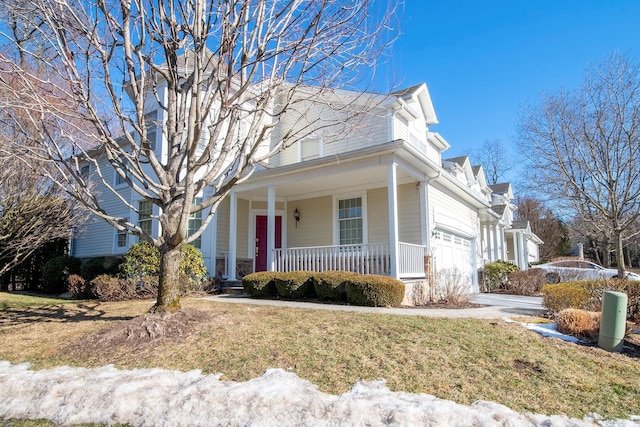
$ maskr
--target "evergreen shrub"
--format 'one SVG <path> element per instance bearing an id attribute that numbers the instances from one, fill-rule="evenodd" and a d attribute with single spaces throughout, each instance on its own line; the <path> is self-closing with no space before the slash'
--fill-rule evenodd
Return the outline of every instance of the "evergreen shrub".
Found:
<path id="1" fill-rule="evenodd" d="M 590 299 L 590 293 L 578 282 L 568 282 L 557 284 L 547 284 L 542 287 L 543 299 L 543 306 L 553 313 L 558 313 L 563 310 L 570 308 L 579 309 L 585 309 L 589 307 Z"/>
<path id="2" fill-rule="evenodd" d="M 143 241 L 130 246 L 131 247 L 124 256 L 124 260 L 119 267 L 121 277 L 129 280 L 133 280 L 138 288 L 142 288 L 145 294 L 152 294 L 157 291 L 159 270 L 160 270 L 160 254 L 158 249 L 149 242 Z M 180 285 L 182 294 L 188 292 L 201 289 L 206 272 L 206 268 L 200 251 L 191 245 L 186 245 L 181 248 L 181 257 L 179 266 L 181 282 Z"/>
<path id="3" fill-rule="evenodd" d="M 242 284 L 245 292 L 252 297 L 258 298 L 265 297 L 273 297 L 278 295 L 275 284 L 275 278 L 279 275 L 287 273 L 264 271 L 262 272 L 257 272 L 246 275 L 242 278 Z"/>
<path id="4" fill-rule="evenodd" d="M 42 290 L 47 293 L 58 294 L 66 292 L 68 287 L 68 278 L 70 274 L 79 274 L 81 263 L 80 259 L 71 256 L 63 255 L 47 261 L 43 268 L 42 275 Z"/>
<path id="5" fill-rule="evenodd" d="M 357 274 L 349 278 L 346 283 L 347 302 L 355 305 L 366 306 L 385 307 L 389 306 L 394 307 L 400 306 L 404 298 L 405 290 L 404 283 L 391 277 L 374 275 L 363 275 Z"/>
<path id="6" fill-rule="evenodd" d="M 284 298 L 299 299 L 315 296 L 313 281 L 314 272 L 308 271 L 291 271 L 293 272 L 284 273 L 276 276 L 274 282 L 278 295 Z"/>
<path id="7" fill-rule="evenodd" d="M 346 281 L 356 273 L 346 271 L 334 270 L 329 270 L 322 272 L 313 274 L 313 280 L 314 290 L 317 296 L 322 299 L 332 301 L 347 302 L 346 289 Z"/>
<path id="8" fill-rule="evenodd" d="M 506 289 L 509 274 L 519 270 L 519 267 L 512 263 L 499 260 L 494 262 L 485 264 L 484 267 L 483 276 L 484 286 L 487 291 L 502 289 Z"/>
<path id="9" fill-rule="evenodd" d="M 98 257 L 90 258 L 83 263 L 80 268 L 80 274 L 85 281 L 89 282 L 98 276 L 104 274 L 113 275 L 117 275 L 119 271 L 119 267 L 122 262 L 121 258 L 109 256 L 110 257 Z"/>

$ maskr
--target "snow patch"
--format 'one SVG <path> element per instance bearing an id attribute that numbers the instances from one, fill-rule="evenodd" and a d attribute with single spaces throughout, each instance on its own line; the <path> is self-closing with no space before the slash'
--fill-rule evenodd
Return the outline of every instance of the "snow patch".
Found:
<path id="1" fill-rule="evenodd" d="M 544 323 L 540 324 L 534 323 L 528 323 L 516 322 L 512 320 L 507 318 L 503 318 L 503 321 L 507 323 L 517 323 L 532 331 L 536 332 L 545 337 L 557 338 L 569 342 L 578 343 L 582 342 L 578 338 L 568 335 L 560 333 L 557 329 L 556 323 Z"/>
<path id="2" fill-rule="evenodd" d="M 549 416 L 538 414 L 518 413 L 500 404 L 482 401 L 466 406 L 430 395 L 390 391 L 383 380 L 357 383 L 350 391 L 338 396 L 320 392 L 314 384 L 282 369 L 269 369 L 260 377 L 244 382 L 221 381 L 221 375 L 204 375 L 198 370 L 186 372 L 157 369 L 119 370 L 111 366 L 90 369 L 65 367 L 36 371 L 30 370 L 28 364 L 13 365 L 8 362 L 0 362 L 0 418 L 48 419 L 57 424 L 99 423 L 104 424 L 122 423 L 137 426 L 207 426 L 211 425 L 250 426 L 290 426 L 380 425 L 403 426 L 411 425 L 502 426 L 587 426 L 595 425 L 618 426 L 640 426 L 632 420 L 598 421 L 596 414 L 580 420 L 558 415 Z"/>

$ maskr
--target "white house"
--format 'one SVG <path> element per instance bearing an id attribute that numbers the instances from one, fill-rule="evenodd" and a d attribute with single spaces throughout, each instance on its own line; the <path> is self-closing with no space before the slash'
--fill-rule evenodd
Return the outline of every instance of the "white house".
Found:
<path id="1" fill-rule="evenodd" d="M 478 292 L 477 272 L 487 261 L 514 260 L 523 268 L 536 257 L 539 240 L 529 239 L 533 234 L 528 227 L 514 227 L 511 184 L 487 186 L 482 167 L 472 166 L 468 157 L 443 159 L 442 155 L 450 146 L 441 135 L 430 130 L 437 120 L 427 87 L 422 84 L 390 94 L 349 127 L 324 126 L 268 160 L 246 181 L 236 186 L 218 209 L 212 222 L 196 244 L 202 252 L 210 275 L 233 280 L 257 270 L 324 270 L 345 269 L 365 273 L 384 274 L 407 281 L 427 279 L 432 272 L 455 268 L 468 277 L 473 291 Z M 75 238 L 73 255 L 81 258 L 122 254 L 136 241 L 97 220 L 87 225 Z M 148 216 L 155 208 L 143 200 L 133 200 L 133 193 L 114 175 L 112 179 L 121 196 L 140 208 L 140 214 L 129 214 L 127 208 L 107 191 L 103 193 L 105 211 L 128 217 L 157 234 L 159 224 Z M 292 110 L 284 116 L 265 145 L 265 151 L 287 128 L 331 117 L 326 103 L 304 106 L 304 115 Z M 162 123 L 162 110 L 150 104 L 149 111 Z M 161 132 L 156 133 L 157 152 L 163 153 Z M 200 226 L 201 216 L 193 215 L 193 227 Z M 337 97 L 356 96 L 343 91 Z"/>

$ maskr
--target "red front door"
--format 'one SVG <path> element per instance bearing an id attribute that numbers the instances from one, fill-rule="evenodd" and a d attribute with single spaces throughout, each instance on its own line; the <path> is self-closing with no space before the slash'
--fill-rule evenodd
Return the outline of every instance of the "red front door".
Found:
<path id="1" fill-rule="evenodd" d="M 256 215 L 256 224 L 255 228 L 256 232 L 255 253 L 255 271 L 267 271 L 267 231 L 268 225 L 267 216 L 263 215 Z M 281 238 L 282 216 L 275 216 L 275 248 L 281 248 Z"/>

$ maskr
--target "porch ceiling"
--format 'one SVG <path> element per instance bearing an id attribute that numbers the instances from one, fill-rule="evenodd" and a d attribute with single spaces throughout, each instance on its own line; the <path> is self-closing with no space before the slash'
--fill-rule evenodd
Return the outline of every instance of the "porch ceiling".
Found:
<path id="1" fill-rule="evenodd" d="M 305 162 L 268 169 L 257 172 L 247 182 L 237 186 L 236 190 L 242 197 L 259 198 L 266 198 L 268 186 L 273 186 L 276 190 L 276 197 L 292 200 L 330 194 L 340 194 L 364 188 L 375 188 L 386 187 L 388 166 L 392 162 L 396 162 L 398 166 L 396 174 L 398 184 L 417 181 L 425 176 L 426 170 L 431 169 L 419 157 L 408 151 L 403 141 L 392 141 L 392 142 L 370 147 L 352 152 L 316 159 Z"/>
<path id="2" fill-rule="evenodd" d="M 362 188 L 378 188 L 387 186 L 387 168 L 385 164 L 376 166 L 362 167 L 330 171 L 325 169 L 320 171 L 312 169 L 302 169 L 296 173 L 289 174 L 285 177 L 280 177 L 265 184 L 275 186 L 276 192 L 276 197 L 293 200 L 331 194 L 347 193 Z M 263 198 L 267 196 L 267 186 L 252 188 L 238 188 L 238 193 L 244 197 L 257 198 Z M 414 182 L 415 178 L 405 171 L 399 168 L 397 172 L 398 183 Z"/>

